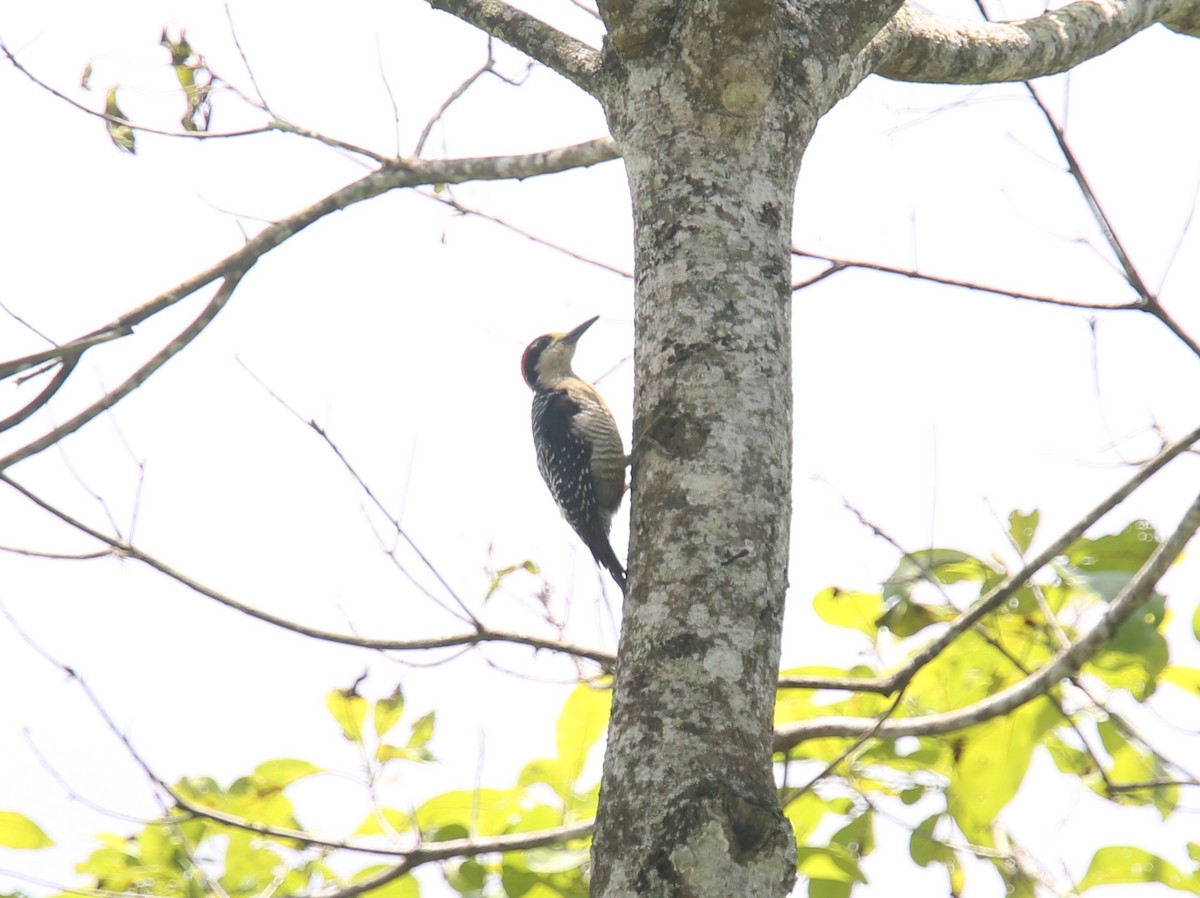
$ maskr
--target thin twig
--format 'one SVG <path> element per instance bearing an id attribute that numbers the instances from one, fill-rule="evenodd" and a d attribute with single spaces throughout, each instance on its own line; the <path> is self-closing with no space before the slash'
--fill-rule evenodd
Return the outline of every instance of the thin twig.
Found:
<path id="1" fill-rule="evenodd" d="M 252 67 L 240 41 L 239 35 L 234 23 L 232 14 L 228 1 L 223 6 L 231 37 L 238 54 L 245 68 L 258 101 L 259 108 L 268 114 L 274 117 L 257 81 Z"/>
<path id="2" fill-rule="evenodd" d="M 495 62 L 493 54 L 492 36 L 488 35 L 486 43 L 487 47 L 486 59 L 480 67 L 465 79 L 452 91 L 426 123 L 421 131 L 411 156 L 418 159 L 422 154 L 425 145 L 433 129 L 453 104 L 464 95 L 475 82 L 491 71 Z"/>
<path id="3" fill-rule="evenodd" d="M 791 253 L 796 256 L 826 262 L 833 267 L 816 278 L 792 284 L 793 291 L 801 289 L 814 281 L 846 269 L 858 269 L 898 275 L 908 278 L 1026 301 L 1072 308 L 1112 311 L 1142 310 L 1141 304 L 1137 302 L 1115 305 L 1076 300 L 1064 299 L 980 284 L 975 282 L 924 273 L 914 269 L 860 260 L 847 259 L 808 251 L 792 246 Z"/>
<path id="4" fill-rule="evenodd" d="M 614 265 L 586 256 L 539 236 L 495 215 L 463 204 L 445 192 L 441 194 L 418 190 L 417 194 L 445 205 L 464 215 L 480 217 L 499 225 L 510 231 L 538 244 L 564 254 L 577 260 L 629 279 L 633 278 L 632 272 Z"/>
<path id="5" fill-rule="evenodd" d="M 75 431 L 135 390 L 166 362 L 184 348 L 209 325 L 231 297 L 245 272 L 241 270 L 228 273 L 213 298 L 193 321 L 169 343 L 147 361 L 119 386 L 64 423 L 52 429 L 41 437 L 0 458 L 0 471 L 41 452 Z"/>
<path id="6" fill-rule="evenodd" d="M 461 610 L 465 618 L 459 618 L 479 629 L 483 625 L 428 557 L 415 542 L 403 527 L 398 518 L 392 516 L 385 506 L 322 426 L 312 419 L 306 418 L 262 380 L 239 359 L 239 364 L 264 391 L 291 415 L 320 437 L 327 448 L 331 450 L 342 466 L 375 507 L 388 521 L 397 535 L 403 539 Z M 428 597 L 454 616 L 458 616 L 410 575 L 409 580 Z"/>
<path id="7" fill-rule="evenodd" d="M 382 651 L 418 651 L 476 645 L 493 642 L 517 644 L 538 650 L 547 650 L 590 660 L 610 670 L 615 665 L 615 656 L 610 653 L 556 640 L 500 630 L 481 625 L 477 630 L 467 633 L 406 640 L 370 639 L 312 628 L 265 612 L 240 602 L 187 576 L 129 542 L 116 539 L 90 527 L 13 480 L 9 475 L 0 472 L 0 480 L 61 521 L 109 547 L 108 555 L 136 560 L 158 571 L 195 592 L 243 614 L 292 632 L 318 640 Z"/>
<path id="8" fill-rule="evenodd" d="M 1102 501 L 1015 574 L 976 602 L 971 608 L 961 614 L 936 638 L 921 649 L 901 668 L 889 675 L 869 678 L 797 676 L 782 677 L 779 682 L 780 688 L 835 689 L 888 695 L 907 684 L 917 672 L 939 654 L 960 634 L 1013 595 L 1041 569 L 1080 537 L 1103 516 L 1116 507 L 1166 465 L 1200 440 L 1200 426 L 1165 449 L 1139 469 L 1133 477 Z M 865 520 L 864 526 L 873 526 Z"/>
<path id="9" fill-rule="evenodd" d="M 0 432 L 5 431 L 19 424 L 31 416 L 39 409 L 46 405 L 65 383 L 78 364 L 82 354 L 82 352 L 65 354 L 56 374 L 42 391 L 24 406 L 6 418 L 0 421 Z"/>
<path id="10" fill-rule="evenodd" d="M 1043 695 L 1059 681 L 1075 674 L 1151 596 L 1157 583 L 1182 552 L 1200 526 L 1200 498 L 1198 494 L 1171 535 L 1157 546 L 1148 559 L 1111 601 L 1098 621 L 1080 637 L 1034 673 L 1017 683 L 971 705 L 943 713 L 886 721 L 878 730 L 890 738 L 906 735 L 933 735 L 952 732 L 1004 715 Z M 808 739 L 828 737 L 856 737 L 873 726 L 876 721 L 857 718 L 826 718 L 781 726 L 775 732 L 775 751 L 785 751 Z"/>

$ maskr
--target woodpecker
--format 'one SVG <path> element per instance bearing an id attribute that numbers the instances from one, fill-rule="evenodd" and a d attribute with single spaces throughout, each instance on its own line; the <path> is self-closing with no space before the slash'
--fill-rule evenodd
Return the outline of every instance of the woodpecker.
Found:
<path id="1" fill-rule="evenodd" d="M 612 518 L 621 504 L 626 485 L 625 478 L 626 457 L 621 437 L 609 408 L 594 386 L 575 375 L 571 365 L 577 341 L 599 317 L 595 316 L 566 333 L 552 333 L 538 337 L 526 347 L 521 362 L 524 379 L 534 393 L 532 404 L 532 425 L 538 468 L 563 516 L 586 545 L 597 562 L 605 567 L 624 593 L 626 582 L 625 570 L 612 549 L 608 536 Z"/>

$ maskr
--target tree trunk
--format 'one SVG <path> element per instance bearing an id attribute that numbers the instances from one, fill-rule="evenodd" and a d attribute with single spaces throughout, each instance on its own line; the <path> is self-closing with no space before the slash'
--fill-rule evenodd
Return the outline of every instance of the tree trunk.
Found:
<path id="1" fill-rule="evenodd" d="M 676 22 L 670 42 L 661 42 L 652 17 L 625 16 L 639 26 L 633 33 L 609 17 L 611 91 L 605 98 L 610 127 L 623 152 L 633 201 L 637 272 L 631 569 L 593 857 L 592 895 L 786 896 L 796 875 L 792 829 L 779 808 L 771 761 L 771 732 L 788 561 L 792 442 L 790 234 L 798 162 L 818 117 L 800 103 L 780 100 L 795 80 L 781 75 L 780 35 L 772 3 L 762 4 L 766 26 L 754 32 L 752 10 L 738 9 L 744 33 L 719 45 L 713 21 Z"/>
<path id="2" fill-rule="evenodd" d="M 738 148 L 701 128 L 639 135 L 620 130 L 635 206 L 638 278 L 631 587 L 623 624 L 617 685 L 597 836 L 593 895 L 658 894 L 785 895 L 795 872 L 791 829 L 779 809 L 771 767 L 770 740 L 787 569 L 792 441 L 788 242 L 795 171 L 778 132 L 760 131 Z"/>

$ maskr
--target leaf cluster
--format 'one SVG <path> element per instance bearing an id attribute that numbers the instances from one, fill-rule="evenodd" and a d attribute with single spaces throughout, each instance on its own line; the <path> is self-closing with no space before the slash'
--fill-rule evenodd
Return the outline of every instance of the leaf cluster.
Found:
<path id="1" fill-rule="evenodd" d="M 95 889 L 191 898 L 219 891 L 233 898 L 272 894 L 415 898 L 421 891 L 415 868 L 436 863 L 446 884 L 469 898 L 585 898 L 588 892 L 588 843 L 599 795 L 598 775 L 589 763 L 608 726 L 610 695 L 607 688 L 581 683 L 569 696 L 556 723 L 555 756 L 529 760 L 510 787 L 451 790 L 404 809 L 381 802 L 372 786 L 410 765 L 432 763 L 436 713 L 409 717 L 401 688 L 375 700 L 359 693 L 358 684 L 328 693 L 324 705 L 345 738 L 357 751 L 373 806 L 355 830 L 337 838 L 319 838 L 303 827 L 289 792 L 297 782 L 326 773 L 310 761 L 269 760 L 226 787 L 207 777 L 187 777 L 169 788 L 175 803 L 164 817 L 129 835 L 102 835 L 99 847 L 77 867 Z M 1200 697 L 1200 670 L 1170 665 L 1164 596 L 1156 594 L 1071 677 L 1013 712 L 894 738 L 881 729 L 860 737 L 810 737 L 779 754 L 781 802 L 799 843 L 798 869 L 814 898 L 840 898 L 867 881 L 861 862 L 875 851 L 878 824 L 909 818 L 909 854 L 917 865 L 943 868 L 951 895 L 964 892 L 968 855 L 992 861 L 1011 894 L 1032 896 L 1040 883 L 1038 871 L 1004 826 L 1003 813 L 1020 791 L 1038 751 L 1107 802 L 1152 808 L 1165 818 L 1176 812 L 1186 777 L 1109 706 L 1118 695 L 1142 704 L 1166 681 Z M 1117 533 L 1076 540 L 1049 567 L 916 669 L 897 690 L 782 688 L 777 699 L 776 725 L 833 719 L 916 723 L 977 705 L 1032 674 L 1077 637 L 1143 566 L 1160 541 L 1151 525 L 1137 520 Z M 971 606 L 1010 576 L 1001 557 L 980 558 L 955 549 L 934 548 L 904 555 L 877 593 L 826 588 L 812 600 L 818 616 L 829 625 L 858 634 L 875 660 L 842 670 L 806 668 L 783 674 L 845 682 L 874 682 L 906 664 Z M 1200 894 L 1200 844 L 1187 849 L 1196 869 L 1185 871 L 1141 847 L 1099 846 L 1077 890 L 1113 883 L 1154 882 Z M 0 812 L 0 846 L 42 848 L 51 841 L 27 816 Z M 1010 545 L 1022 555 L 1036 537 L 1038 515 L 1013 513 L 1009 519 Z M 357 868 L 363 851 L 377 860 Z M 1191 623 L 1200 639 L 1200 616 Z"/>
<path id="2" fill-rule="evenodd" d="M 874 850 L 873 830 L 878 820 L 904 817 L 903 808 L 918 805 L 925 814 L 911 829 L 910 854 L 915 864 L 944 867 L 951 894 L 963 893 L 966 854 L 993 862 L 1011 895 L 1033 895 L 1041 880 L 1003 823 L 1003 812 L 1022 788 L 1035 753 L 1044 751 L 1063 774 L 1074 777 L 1100 797 L 1116 804 L 1154 807 L 1165 819 L 1177 809 L 1180 788 L 1191 783 L 1109 707 L 1118 695 L 1145 703 L 1164 680 L 1196 690 L 1200 671 L 1171 666 L 1164 632 L 1165 598 L 1157 593 L 1082 668 L 1079 674 L 1007 715 L 987 718 L 947 733 L 936 727 L 901 737 L 813 738 L 780 757 L 788 778 L 808 772 L 804 785 L 784 788 L 785 809 L 800 843 L 810 845 L 799 866 L 813 898 L 845 895 L 865 878 L 859 862 Z M 961 633 L 910 678 L 901 693 L 780 691 L 777 723 L 839 717 L 937 722 L 939 715 L 976 706 L 1044 666 L 1092 622 L 1140 570 L 1160 541 L 1146 521 L 1134 521 L 1118 533 L 1076 540 L 1039 579 L 1025 584 L 1006 602 Z M 1010 572 L 999 557 L 983 559 L 954 549 L 934 548 L 904 555 L 877 594 L 828 588 L 814 598 L 814 609 L 826 623 L 859 633 L 877 659 L 900 658 L 894 663 L 861 664 L 845 670 L 805 668 L 784 674 L 875 680 L 906 664 L 920 646 L 944 632 L 963 611 L 1006 581 Z M 1106 883 L 1158 881 L 1190 892 L 1200 887 L 1200 865 L 1187 875 L 1147 852 L 1127 846 L 1100 847 L 1079 890 Z M 1038 513 L 1009 515 L 1009 543 L 1022 555 L 1036 536 Z"/>

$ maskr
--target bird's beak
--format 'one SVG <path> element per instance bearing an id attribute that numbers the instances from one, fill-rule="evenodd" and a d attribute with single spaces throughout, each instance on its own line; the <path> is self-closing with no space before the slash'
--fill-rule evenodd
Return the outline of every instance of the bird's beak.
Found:
<path id="1" fill-rule="evenodd" d="M 588 328 L 598 320 L 599 316 L 595 316 L 582 323 L 570 331 L 560 338 L 560 342 L 569 345 L 574 345 L 582 335 L 586 332 Z"/>

